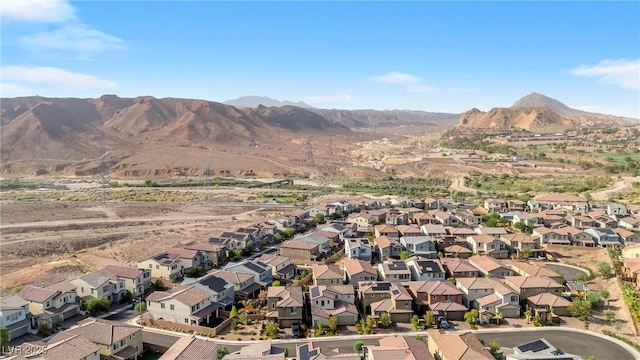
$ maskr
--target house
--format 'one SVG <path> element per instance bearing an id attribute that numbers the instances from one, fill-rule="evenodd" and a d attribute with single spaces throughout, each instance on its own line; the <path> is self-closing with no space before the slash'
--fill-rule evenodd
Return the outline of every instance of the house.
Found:
<path id="1" fill-rule="evenodd" d="M 225 270 L 230 272 L 241 273 L 252 275 L 255 277 L 255 283 L 256 283 L 263 287 L 269 286 L 273 282 L 272 267 L 258 260 L 248 261 L 250 260 L 246 260 L 239 263 L 231 264 L 226 265 L 224 269 Z"/>
<path id="2" fill-rule="evenodd" d="M 406 250 L 416 255 L 428 258 L 437 258 L 437 253 L 434 241 L 431 237 L 426 235 L 420 236 L 404 236 L 400 237 L 400 243 L 404 246 Z"/>
<path id="3" fill-rule="evenodd" d="M 225 280 L 225 281 L 234 285 L 234 297 L 242 299 L 256 299 L 262 286 L 255 282 L 255 276 L 250 274 L 238 272 L 234 272 L 223 270 L 217 270 L 210 273 Z"/>
<path id="4" fill-rule="evenodd" d="M 340 269 L 338 265 L 333 265 L 317 264 L 312 266 L 313 273 L 314 285 L 342 285 L 344 282 L 344 273 L 342 269 Z"/>
<path id="5" fill-rule="evenodd" d="M 525 276 L 542 276 L 547 277 L 561 284 L 564 282 L 563 276 L 554 270 L 548 267 L 544 266 L 540 266 L 536 264 L 523 261 L 514 261 L 510 263 L 511 270 L 512 268 L 516 275 Z"/>
<path id="6" fill-rule="evenodd" d="M 425 200 L 425 210 L 436 210 L 441 208 L 439 199 L 432 198 L 428 198 L 426 199 Z"/>
<path id="7" fill-rule="evenodd" d="M 351 225 L 344 223 L 333 222 L 324 226 L 318 226 L 318 230 L 331 233 L 336 233 L 339 235 L 339 239 L 343 241 L 347 238 L 351 237 L 353 234 L 357 233 L 357 226 Z"/>
<path id="8" fill-rule="evenodd" d="M 49 328 L 53 328 L 55 324 L 61 323 L 65 320 L 71 318 L 79 313 L 80 305 L 77 298 L 75 286 L 67 281 L 63 281 L 44 288 L 41 287 L 29 286 L 24 287 L 17 295 L 28 303 L 28 307 L 30 315 L 25 314 L 26 317 L 30 319 L 32 328 L 37 329 L 44 324 Z M 17 301 L 13 301 L 13 305 L 17 305 Z"/>
<path id="9" fill-rule="evenodd" d="M 359 285 L 358 294 L 359 302 L 363 312 L 370 315 L 375 319 L 379 319 L 380 315 L 385 312 L 389 313 L 393 322 L 408 323 L 413 313 L 412 306 L 413 299 L 406 289 L 396 282 L 361 282 Z"/>
<path id="10" fill-rule="evenodd" d="M 468 309 L 463 304 L 463 292 L 450 282 L 443 280 L 437 280 L 433 281 L 415 281 L 409 282 L 409 293 L 413 296 L 416 307 L 418 313 L 422 313 L 428 310 L 439 316 L 443 316 L 448 319 L 455 320 L 463 320 L 464 314 Z"/>
<path id="11" fill-rule="evenodd" d="M 286 360 L 285 352 L 283 349 L 273 346 L 270 340 L 260 341 L 260 342 L 244 346 L 235 352 L 224 356 L 224 360 Z M 193 359 L 202 359 L 202 357 L 196 357 Z M 218 357 L 214 357 L 210 360 L 216 360 Z M 191 358 L 183 358 L 187 360 Z"/>
<path id="12" fill-rule="evenodd" d="M 474 277 L 480 277 L 485 275 L 481 271 L 470 263 L 468 259 L 452 258 L 442 258 L 441 261 L 446 272 L 447 278 Z"/>
<path id="13" fill-rule="evenodd" d="M 485 323 L 489 322 L 495 313 L 501 312 L 504 318 L 518 318 L 520 315 L 520 297 L 518 293 L 497 279 L 483 278 L 460 278 L 456 280 L 456 285 L 464 294 L 463 298 L 464 304 L 470 308 L 474 308 L 478 310 L 481 322 Z"/>
<path id="14" fill-rule="evenodd" d="M 443 250 L 445 258 L 446 257 L 450 257 L 466 259 L 472 256 L 473 252 L 467 248 L 463 246 L 457 245 L 452 245 L 447 247 Z"/>
<path id="15" fill-rule="evenodd" d="M 535 312 L 534 316 L 545 319 L 549 316 L 553 315 L 558 316 L 571 316 L 571 315 L 568 309 L 571 304 L 571 302 L 563 297 L 555 294 L 547 293 L 541 293 L 527 298 L 527 304 L 528 308 Z"/>
<path id="16" fill-rule="evenodd" d="M 434 358 L 430 353 L 424 341 L 418 340 L 413 337 L 408 336 L 393 335 L 379 339 L 379 345 L 370 345 L 366 346 L 364 358 L 368 360 L 387 360 L 391 359 L 398 360 L 433 360 Z"/>
<path id="17" fill-rule="evenodd" d="M 115 277 L 124 281 L 125 289 L 129 291 L 133 297 L 138 297 L 143 295 L 151 286 L 151 273 L 150 269 L 144 269 L 132 267 L 112 265 L 108 265 L 101 270 L 110 274 Z"/>
<path id="18" fill-rule="evenodd" d="M 382 236 L 374 238 L 375 250 L 379 259 L 383 261 L 390 258 L 399 258 L 400 254 L 404 249 L 403 245 L 399 241 L 399 239 L 386 236 Z"/>
<path id="19" fill-rule="evenodd" d="M 359 314 L 355 302 L 354 287 L 351 285 L 332 285 L 328 286 L 323 285 L 319 286 L 309 286 L 309 298 L 312 320 L 312 325 L 315 326 L 320 323 L 327 324 L 330 317 L 334 317 L 338 320 L 338 325 L 354 325 L 357 323 Z"/>
<path id="20" fill-rule="evenodd" d="M 589 234 L 590 234 L 597 245 L 601 247 L 616 246 L 618 247 L 622 245 L 620 241 L 620 237 L 616 232 L 611 229 L 607 228 L 591 228 L 584 231 Z"/>
<path id="21" fill-rule="evenodd" d="M 454 216 L 450 213 L 445 211 L 439 210 L 431 210 L 433 211 L 429 211 L 429 214 L 433 216 L 440 224 L 447 226 L 458 226 L 459 224 L 459 220 Z"/>
<path id="22" fill-rule="evenodd" d="M 382 263 L 378 264 L 378 279 L 380 280 L 398 282 L 406 281 L 410 281 L 412 276 L 411 271 L 407 266 L 404 261 L 394 260 L 389 260 Z"/>
<path id="23" fill-rule="evenodd" d="M 323 254 L 327 254 L 331 253 L 332 249 L 331 244 L 331 239 L 336 233 L 327 233 L 323 234 L 318 231 L 315 231 L 309 234 L 294 238 L 294 240 L 298 240 L 318 245 L 318 251 Z"/>
<path id="24" fill-rule="evenodd" d="M 196 269 L 200 269 L 200 271 L 206 271 L 210 269 L 209 265 L 210 263 L 208 256 L 204 253 L 198 250 L 192 250 L 184 248 L 170 248 L 165 251 L 171 256 L 176 254 L 179 258 L 183 273 Z"/>
<path id="25" fill-rule="evenodd" d="M 583 360 L 581 356 L 569 354 L 554 346 L 545 339 L 542 338 L 514 347 L 512 352 L 507 352 L 505 360 L 529 360 L 548 359 L 577 360 Z"/>
<path id="26" fill-rule="evenodd" d="M 526 224 L 524 225 L 532 227 L 537 227 L 543 224 L 543 220 L 539 214 L 535 213 L 518 212 L 514 214 L 511 222 L 514 224 L 521 223 Z"/>
<path id="27" fill-rule="evenodd" d="M 376 269 L 368 262 L 363 260 L 357 259 L 349 259 L 344 261 L 344 280 L 346 284 L 351 284 L 357 288 L 358 282 L 363 281 L 373 281 L 377 280 L 378 274 Z"/>
<path id="28" fill-rule="evenodd" d="M 31 326 L 31 314 L 29 308 L 30 302 L 17 295 L 14 295 L 0 299 L 0 326 L 5 327 L 8 331 L 8 337 L 7 341 L 12 341 L 30 332 Z M 41 297 L 47 296 L 46 294 Z"/>
<path id="29" fill-rule="evenodd" d="M 235 303 L 235 285 L 214 273 L 210 273 L 200 278 L 196 282 L 208 288 L 211 292 L 211 302 L 217 304 L 220 309 L 224 309 Z"/>
<path id="30" fill-rule="evenodd" d="M 636 287 L 636 289 L 640 289 L 640 258 L 625 258 L 622 262 L 622 271 L 624 275 L 625 280 L 633 282 Z"/>
<path id="31" fill-rule="evenodd" d="M 622 258 L 626 259 L 635 258 L 639 258 L 640 256 L 640 244 L 633 244 L 622 249 L 621 254 Z"/>
<path id="32" fill-rule="evenodd" d="M 18 357 L 23 359 L 26 358 L 30 359 L 47 360 L 61 359 L 70 360 L 100 360 L 100 347 L 86 338 L 80 335 L 74 335 L 64 332 L 55 335 L 46 341 L 40 341 L 32 343 L 24 343 L 20 345 L 20 351 L 24 357 Z"/>
<path id="33" fill-rule="evenodd" d="M 516 291 L 520 296 L 521 302 L 524 303 L 530 297 L 543 293 L 551 293 L 560 296 L 565 288 L 563 285 L 547 277 L 541 276 L 506 276 L 504 279 L 504 283 Z"/>
<path id="34" fill-rule="evenodd" d="M 458 223 L 461 224 L 472 227 L 478 226 L 481 222 L 481 217 L 480 215 L 468 210 L 461 210 L 463 211 L 459 211 L 455 212 L 454 216 L 458 219 Z"/>
<path id="35" fill-rule="evenodd" d="M 435 259 L 418 259 L 416 260 L 408 260 L 406 264 L 412 274 L 412 279 L 415 281 L 445 280 L 445 271 L 442 265 L 439 260 Z"/>
<path id="36" fill-rule="evenodd" d="M 561 234 L 567 234 L 572 245 L 590 247 L 595 247 L 595 242 L 590 234 L 587 233 L 580 229 L 570 226 L 560 228 L 556 231 Z"/>
<path id="37" fill-rule="evenodd" d="M 293 279 L 295 275 L 297 269 L 296 265 L 292 263 L 290 258 L 274 254 L 262 254 L 257 260 L 269 266 L 271 266 L 272 270 L 273 278 L 286 280 Z"/>
<path id="38" fill-rule="evenodd" d="M 517 258 L 524 258 L 523 253 L 527 252 L 529 253 L 528 257 L 541 257 L 545 255 L 545 250 L 540 248 L 540 238 L 536 236 L 532 236 L 521 233 L 516 234 L 508 234 L 500 236 L 499 240 L 505 243 L 507 247 L 510 251 L 515 253 Z"/>
<path id="39" fill-rule="evenodd" d="M 191 336 L 179 337 L 177 341 L 158 359 L 161 360 L 179 360 L 192 359 L 213 360 L 217 360 L 218 356 L 217 349 L 217 344 L 214 342 L 202 339 L 196 338 L 196 334 Z M 230 358 L 231 354 L 227 354 L 225 358 Z"/>
<path id="40" fill-rule="evenodd" d="M 359 232 L 366 232 L 375 225 L 374 218 L 372 214 L 364 212 L 366 213 L 355 213 L 349 214 L 347 218 L 347 222 L 356 225 Z"/>
<path id="41" fill-rule="evenodd" d="M 301 286 L 292 286 L 288 287 L 280 286 L 273 286 L 268 288 L 267 293 L 267 308 L 268 310 L 267 319 L 278 323 L 279 327 L 289 328 L 294 324 L 300 324 L 304 322 L 304 300 Z"/>
<path id="42" fill-rule="evenodd" d="M 508 200 L 507 199 L 506 204 L 508 211 L 518 212 L 522 212 L 526 210 L 527 206 L 526 202 L 519 200 Z"/>
<path id="43" fill-rule="evenodd" d="M 410 222 L 419 226 L 425 225 L 428 224 L 437 224 L 438 222 L 435 218 L 435 217 L 427 213 L 421 212 L 417 213 L 415 213 L 411 215 L 410 220 Z"/>
<path id="44" fill-rule="evenodd" d="M 433 224 L 429 223 L 429 224 L 422 225 L 420 228 L 423 233 L 431 237 L 432 238 L 442 238 L 446 236 L 447 234 L 445 229 L 443 225 L 441 224 Z"/>
<path id="45" fill-rule="evenodd" d="M 152 293 L 146 298 L 147 306 L 147 311 L 152 319 L 157 319 L 164 320 L 180 324 L 197 325 L 208 323 L 212 320 L 218 317 L 219 304 L 212 302 L 214 296 L 214 292 L 206 286 L 198 283 L 186 286 L 180 285 L 168 291 L 156 291 Z"/>
<path id="46" fill-rule="evenodd" d="M 196 251 L 201 252 L 206 259 L 208 259 L 207 269 L 219 268 L 227 263 L 228 259 L 225 245 L 209 242 L 202 243 L 196 243 L 183 246 L 185 250 Z"/>
<path id="47" fill-rule="evenodd" d="M 480 226 L 475 228 L 474 227 L 474 232 L 475 230 L 476 234 L 483 235 L 487 235 L 495 237 L 496 239 L 503 235 L 509 234 L 505 228 L 501 227 L 494 227 Z"/>
<path id="48" fill-rule="evenodd" d="M 400 211 L 396 209 L 390 209 L 386 214 L 385 219 L 385 223 L 391 225 L 405 225 L 409 224 L 409 220 L 410 216 L 408 212 L 404 211 Z"/>
<path id="49" fill-rule="evenodd" d="M 347 259 L 359 259 L 364 260 L 370 262 L 372 259 L 372 250 L 370 242 L 367 238 L 352 238 L 345 240 L 345 246 L 344 250 L 346 255 L 347 255 Z"/>
<path id="50" fill-rule="evenodd" d="M 539 236 L 541 244 L 571 245 L 571 241 L 567 232 L 556 229 L 552 229 L 545 227 L 538 227 L 534 228 L 532 232 L 534 236 Z"/>
<path id="51" fill-rule="evenodd" d="M 507 205 L 505 201 L 501 199 L 489 198 L 488 198 L 484 200 L 484 204 L 483 205 L 484 209 L 491 213 L 498 213 L 506 211 L 507 207 Z"/>
<path id="52" fill-rule="evenodd" d="M 298 239 L 292 239 L 282 243 L 279 248 L 279 255 L 290 258 L 292 263 L 297 264 L 307 264 L 311 262 L 314 262 L 320 257 L 319 244 L 302 241 Z"/>
<path id="53" fill-rule="evenodd" d="M 161 278 L 169 280 L 175 280 L 182 277 L 184 273 L 180 261 L 181 261 L 179 255 L 175 253 L 171 254 L 166 252 L 162 252 L 151 257 L 140 261 L 137 267 L 143 269 L 149 269 L 151 272 L 151 276 L 155 278 Z"/>
<path id="54" fill-rule="evenodd" d="M 361 359 L 359 354 L 350 353 L 346 353 L 337 348 L 333 349 L 328 347 L 323 346 L 309 342 L 304 344 L 296 346 L 296 353 L 295 359 L 300 360 L 357 360 Z"/>
<path id="55" fill-rule="evenodd" d="M 635 243 L 640 241 L 640 233 L 630 231 L 623 228 L 615 228 L 614 231 L 620 238 L 622 242 L 626 245 Z"/>
<path id="56" fill-rule="evenodd" d="M 447 235 L 455 237 L 464 238 L 468 237 L 469 236 L 477 235 L 478 233 L 473 230 L 474 229 L 464 228 L 459 228 L 448 226 L 446 226 L 445 229 Z"/>
<path id="57" fill-rule="evenodd" d="M 506 276 L 511 276 L 515 273 L 511 269 L 507 267 L 497 260 L 487 256 L 474 255 L 468 259 L 470 263 L 475 267 L 479 269 L 482 274 L 486 277 L 499 278 L 503 278 Z"/>
<path id="58" fill-rule="evenodd" d="M 499 240 L 492 235 L 473 235 L 466 238 L 467 243 L 473 252 L 479 254 L 498 259 L 503 259 L 508 258 L 509 254 L 509 250 L 507 248 L 505 243 Z"/>
<path id="59" fill-rule="evenodd" d="M 392 238 L 398 238 L 399 234 L 397 228 L 394 226 L 389 225 L 385 224 L 380 224 L 382 225 L 375 225 L 374 228 L 374 234 L 375 238 L 384 236 Z"/>
<path id="60" fill-rule="evenodd" d="M 100 358 L 133 360 L 138 358 L 143 353 L 142 327 L 125 323 L 94 318 L 88 318 L 80 322 L 77 326 L 66 331 L 64 334 L 81 336 L 95 344 L 99 347 Z"/>
<path id="61" fill-rule="evenodd" d="M 618 225 L 621 227 L 631 231 L 640 231 L 640 217 L 636 216 L 634 217 L 628 216 L 630 217 L 624 217 L 620 219 L 619 218 Z"/>
<path id="62" fill-rule="evenodd" d="M 489 352 L 475 335 L 471 332 L 463 333 L 451 333 L 436 329 L 428 329 L 428 341 L 427 343 L 430 354 L 435 358 L 442 360 L 495 360 L 494 356 Z"/>
<path id="63" fill-rule="evenodd" d="M 125 284 L 125 280 L 117 277 L 106 271 L 100 270 L 69 281 L 72 284 L 76 287 L 76 292 L 79 297 L 83 299 L 104 297 L 108 298 L 111 302 L 117 302 L 123 299 L 126 291 Z"/>
<path id="64" fill-rule="evenodd" d="M 587 199 L 577 196 L 566 194 L 542 194 L 534 196 L 534 198 L 528 201 L 528 205 L 532 210 L 537 209 L 552 209 L 561 208 L 578 211 L 585 212 L 589 211 L 590 207 L 589 202 Z"/>
<path id="65" fill-rule="evenodd" d="M 422 236 L 424 235 L 421 229 L 417 225 L 413 224 L 409 225 L 399 225 L 397 226 L 398 232 L 399 237 L 413 237 Z"/>
<path id="66" fill-rule="evenodd" d="M 596 216 L 592 216 L 596 224 L 596 227 L 603 228 L 613 228 L 618 227 L 618 222 L 615 220 L 603 214 Z"/>

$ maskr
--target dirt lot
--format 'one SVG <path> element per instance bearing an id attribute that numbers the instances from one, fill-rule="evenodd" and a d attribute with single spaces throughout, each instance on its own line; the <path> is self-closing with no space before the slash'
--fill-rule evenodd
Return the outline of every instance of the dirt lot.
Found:
<path id="1" fill-rule="evenodd" d="M 62 203 L 18 204 L 2 204 L 2 235 L 0 239 L 1 260 L 0 267 L 1 278 L 0 285 L 3 296 L 16 286 L 29 284 L 46 285 L 101 268 L 109 264 L 134 264 L 137 259 L 152 255 L 176 244 L 203 241 L 216 233 L 281 215 L 284 210 L 268 210 L 257 207 L 219 207 L 209 204 L 187 203 L 143 203 L 95 205 Z M 39 206 L 45 210 L 39 212 Z"/>
<path id="2" fill-rule="evenodd" d="M 549 252 L 555 254 L 560 262 L 585 268 L 589 268 L 596 274 L 596 278 L 587 283 L 587 289 L 596 291 L 606 289 L 610 294 L 608 305 L 606 301 L 604 307 L 594 309 L 593 314 L 590 319 L 589 330 L 600 332 L 604 329 L 607 329 L 637 340 L 637 328 L 632 318 L 629 310 L 622 297 L 621 284 L 619 280 L 614 277 L 608 278 L 604 278 L 598 275 L 598 264 L 603 261 L 609 262 L 613 269 L 607 249 L 601 248 L 573 247 L 565 247 L 557 245 L 550 245 L 547 249 Z M 607 320 L 603 313 L 604 309 L 611 309 L 616 311 L 616 321 L 622 326 L 617 330 L 614 325 Z"/>

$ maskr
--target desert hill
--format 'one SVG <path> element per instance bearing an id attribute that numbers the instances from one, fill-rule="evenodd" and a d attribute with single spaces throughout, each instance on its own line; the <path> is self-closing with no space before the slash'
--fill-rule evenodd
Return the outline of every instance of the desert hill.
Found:
<path id="1" fill-rule="evenodd" d="M 294 142 L 298 154 L 302 154 L 308 137 L 322 137 L 327 135 L 348 133 L 349 129 L 303 108 L 290 106 L 276 108 L 264 107 L 239 109 L 235 107 L 205 100 L 167 98 L 159 99 L 148 96 L 133 98 L 120 98 L 111 94 L 95 99 L 52 98 L 30 97 L 3 99 L 1 105 L 2 131 L 1 135 L 3 172 L 30 173 L 37 172 L 44 165 L 46 172 L 57 171 L 84 174 L 97 171 L 102 146 L 108 153 L 108 165 L 123 170 L 137 166 L 143 175 L 149 172 L 156 173 L 158 161 L 183 163 L 182 167 L 202 166 L 210 155 L 202 151 L 215 149 L 221 151 L 236 148 L 243 153 L 252 148 L 256 156 L 261 155 L 258 149 L 267 150 L 277 145 L 281 145 Z M 193 157 L 199 157 L 198 164 L 183 164 Z M 171 164 L 162 164 L 161 168 L 171 168 Z M 153 158 L 165 152 L 165 158 Z"/>
<path id="2" fill-rule="evenodd" d="M 454 126 L 460 114 L 445 113 L 405 110 L 347 110 L 325 109 L 312 109 L 310 110 L 330 120 L 351 128 L 377 128 L 384 127 L 415 126 L 443 128 Z"/>
<path id="3" fill-rule="evenodd" d="M 497 107 L 485 112 L 479 110 L 475 108 L 463 113 L 458 120 L 458 127 L 485 128 L 517 128 L 537 132 L 561 131 L 574 127 L 617 126 L 631 124 L 638 121 L 635 119 L 587 112 L 571 108 L 557 100 L 537 93 L 532 93 L 516 101 L 514 105 L 508 108 Z"/>
<path id="4" fill-rule="evenodd" d="M 295 106 L 305 108 L 313 108 L 313 106 L 307 104 L 301 101 L 295 102 L 285 100 L 281 101 L 269 97 L 263 96 L 243 96 L 238 98 L 229 100 L 223 102 L 223 104 L 232 106 L 240 108 L 256 108 L 259 106 L 272 107 L 291 106 Z"/>

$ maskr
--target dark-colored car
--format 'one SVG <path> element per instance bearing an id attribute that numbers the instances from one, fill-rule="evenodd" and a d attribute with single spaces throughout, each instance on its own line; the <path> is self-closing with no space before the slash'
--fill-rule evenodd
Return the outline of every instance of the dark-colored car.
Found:
<path id="1" fill-rule="evenodd" d="M 438 318 L 438 324 L 440 328 L 445 329 L 449 329 L 450 327 L 450 325 L 445 317 L 441 316 L 439 317 Z"/>
<path id="2" fill-rule="evenodd" d="M 292 324 L 291 329 L 293 338 L 300 338 L 301 333 L 300 324 L 294 323 L 296 324 Z"/>

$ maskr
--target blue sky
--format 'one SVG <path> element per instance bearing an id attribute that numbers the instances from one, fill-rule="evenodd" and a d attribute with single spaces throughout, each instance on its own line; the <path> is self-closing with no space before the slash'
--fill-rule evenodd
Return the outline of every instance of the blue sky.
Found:
<path id="1" fill-rule="evenodd" d="M 640 1 L 608 2 L 302 2 L 121 1 L 5 0 L 0 5 L 2 16 L 2 96 L 96 97 L 105 94 L 133 97 L 144 95 L 193 98 L 222 101 L 246 95 L 269 96 L 280 100 L 303 101 L 318 107 L 352 109 L 407 109 L 450 112 L 462 112 L 474 107 L 486 110 L 496 106 L 508 106 L 531 91 L 544 94 L 577 108 L 640 118 Z"/>

